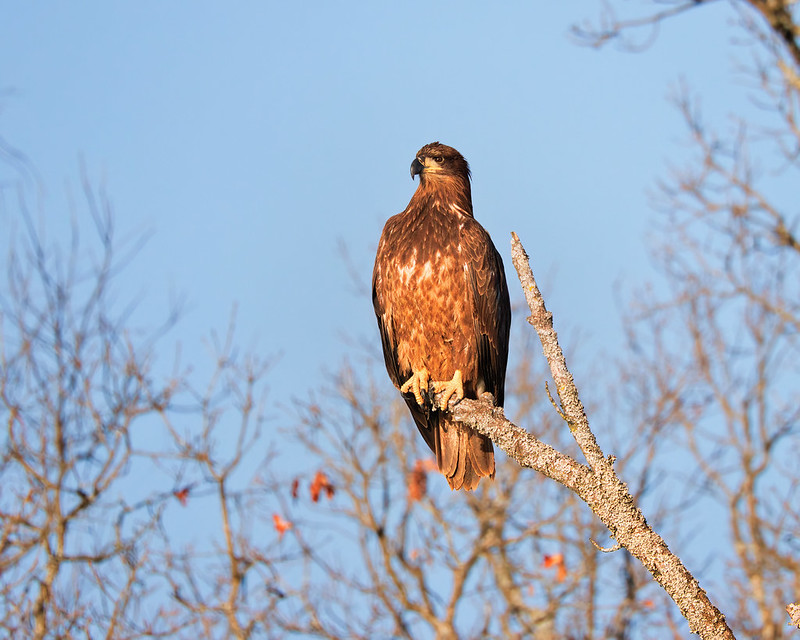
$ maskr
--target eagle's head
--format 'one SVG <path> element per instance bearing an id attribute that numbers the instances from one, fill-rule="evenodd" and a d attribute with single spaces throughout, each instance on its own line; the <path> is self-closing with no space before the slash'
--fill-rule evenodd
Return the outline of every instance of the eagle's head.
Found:
<path id="1" fill-rule="evenodd" d="M 460 178 L 468 184 L 470 177 L 470 171 L 468 163 L 456 149 L 435 141 L 424 146 L 418 151 L 414 160 L 411 165 L 411 175 L 412 179 L 419 174 L 421 182 L 433 180 L 452 178 Z"/>

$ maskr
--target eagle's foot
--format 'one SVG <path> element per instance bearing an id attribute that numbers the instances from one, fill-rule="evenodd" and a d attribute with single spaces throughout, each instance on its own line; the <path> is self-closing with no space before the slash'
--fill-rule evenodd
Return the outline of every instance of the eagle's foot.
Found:
<path id="1" fill-rule="evenodd" d="M 419 406 L 424 406 L 425 402 L 423 392 L 428 393 L 430 374 L 427 369 L 423 367 L 422 369 L 413 371 L 412 375 L 400 388 L 400 392 L 405 393 L 412 391 Z"/>
<path id="2" fill-rule="evenodd" d="M 460 370 L 456 370 L 453 378 L 449 381 L 431 381 L 430 386 L 436 394 L 442 393 L 439 406 L 441 410 L 445 411 L 451 398 L 454 394 L 458 402 L 464 398 L 464 394 L 462 378 L 462 374 Z"/>

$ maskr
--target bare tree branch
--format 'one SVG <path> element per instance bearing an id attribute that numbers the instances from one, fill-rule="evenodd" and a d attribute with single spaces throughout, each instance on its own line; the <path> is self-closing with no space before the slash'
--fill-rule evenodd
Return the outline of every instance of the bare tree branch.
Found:
<path id="1" fill-rule="evenodd" d="M 553 327 L 552 316 L 547 310 L 532 274 L 528 258 L 517 235 L 512 234 L 512 261 L 517 271 L 531 311 L 529 321 L 537 331 L 557 389 L 569 428 L 590 463 L 587 467 L 558 452 L 518 426 L 505 419 L 502 408 L 492 406 L 491 402 L 465 399 L 457 403 L 451 401 L 451 410 L 455 418 L 485 434 L 519 464 L 537 471 L 562 484 L 577 494 L 603 522 L 617 541 L 642 563 L 676 603 L 689 624 L 690 630 L 705 639 L 734 637 L 723 616 L 684 565 L 669 549 L 661 537 L 653 531 L 636 505 L 626 486 L 617 476 L 613 467 L 614 460 L 603 455 L 590 429 L 578 392 L 568 368 Z"/>

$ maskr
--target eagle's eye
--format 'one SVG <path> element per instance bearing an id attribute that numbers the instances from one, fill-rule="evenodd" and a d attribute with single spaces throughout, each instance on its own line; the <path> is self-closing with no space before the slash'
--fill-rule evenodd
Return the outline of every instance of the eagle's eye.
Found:
<path id="1" fill-rule="evenodd" d="M 433 158 L 436 163 L 441 164 L 443 161 L 443 157 L 441 156 L 436 156 Z"/>

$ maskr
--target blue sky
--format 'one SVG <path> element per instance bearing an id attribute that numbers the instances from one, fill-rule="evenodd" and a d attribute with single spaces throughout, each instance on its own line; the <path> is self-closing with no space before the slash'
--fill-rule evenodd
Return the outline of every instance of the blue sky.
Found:
<path id="1" fill-rule="evenodd" d="M 706 108 L 724 110 L 731 66 L 723 11 L 712 8 L 672 22 L 643 54 L 580 47 L 568 35 L 572 24 L 597 15 L 598 2 L 540 4 L 390 3 L 7 3 L 0 26 L 0 87 L 13 92 L 2 101 L 0 132 L 33 160 L 46 190 L 41 216 L 56 236 L 68 214 L 68 193 L 79 194 L 79 158 L 85 162 L 90 179 L 109 192 L 121 234 L 152 233 L 148 244 L 124 275 L 124 288 L 141 299 L 137 321 L 156 324 L 173 296 L 185 298 L 185 314 L 176 336 L 190 355 L 210 328 L 224 329 L 233 304 L 238 304 L 239 339 L 266 354 L 281 354 L 271 386 L 282 397 L 304 394 L 351 349 L 342 335 L 378 340 L 369 298 L 355 292 L 338 248 L 344 241 L 354 267 L 367 282 L 384 219 L 404 208 L 414 189 L 407 167 L 419 146 L 436 139 L 460 149 L 472 164 L 476 217 L 489 229 L 510 270 L 509 232 L 519 232 L 561 331 L 574 329 L 590 352 L 613 348 L 621 337 L 614 297 L 614 283 L 639 284 L 648 268 L 644 232 L 652 221 L 646 195 L 686 137 L 679 115 L 666 98 L 681 76 L 706 95 Z"/>

